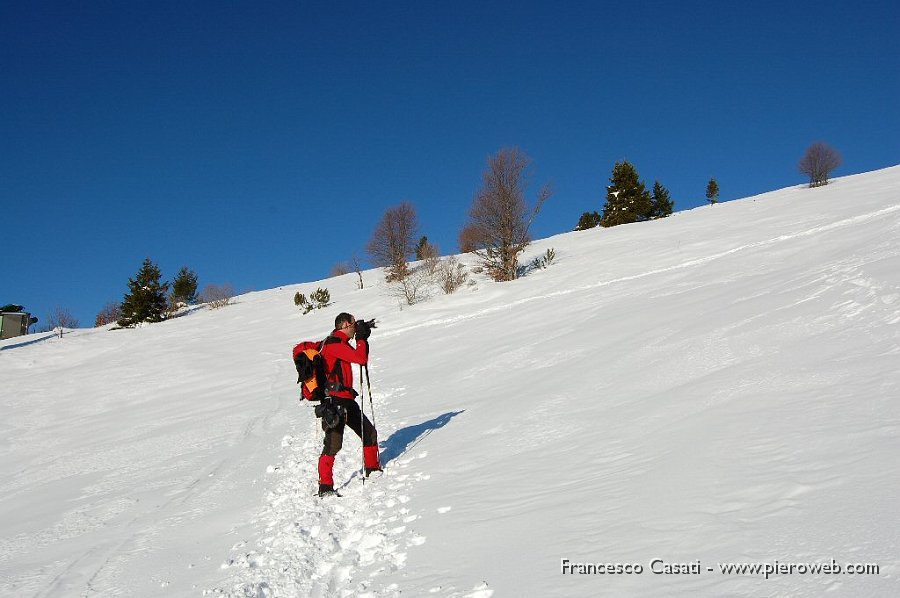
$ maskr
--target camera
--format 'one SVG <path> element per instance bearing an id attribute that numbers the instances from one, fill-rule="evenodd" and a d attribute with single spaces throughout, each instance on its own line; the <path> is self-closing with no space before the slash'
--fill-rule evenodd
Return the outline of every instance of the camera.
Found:
<path id="1" fill-rule="evenodd" d="M 375 320 L 374 318 L 367 321 L 363 319 L 357 319 L 356 321 L 357 325 L 362 324 L 366 327 L 372 329 L 376 328 Z"/>

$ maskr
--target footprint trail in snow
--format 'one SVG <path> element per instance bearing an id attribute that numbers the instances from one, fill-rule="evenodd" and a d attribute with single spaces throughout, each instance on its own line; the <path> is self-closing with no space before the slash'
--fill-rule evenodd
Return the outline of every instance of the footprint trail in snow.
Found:
<path id="1" fill-rule="evenodd" d="M 234 569 L 231 587 L 208 590 L 203 594 L 260 598 L 274 596 L 394 596 L 401 594 L 399 586 L 379 579 L 405 566 L 407 549 L 423 544 L 426 539 L 415 532 L 414 523 L 419 516 L 410 511 L 408 492 L 414 483 L 429 478 L 427 474 L 405 472 L 413 461 L 427 455 L 424 451 L 402 455 L 387 464 L 384 473 L 362 483 L 359 469 L 360 449 L 358 439 L 349 429 L 345 435 L 345 444 L 335 463 L 335 481 L 341 497 L 317 497 L 316 463 L 321 450 L 322 434 L 312 437 L 311 433 L 288 435 L 282 439 L 282 464 L 268 467 L 272 488 L 267 495 L 265 508 L 253 527 L 264 530 L 255 546 L 243 541 L 235 545 L 231 556 L 221 567 Z M 379 437 L 388 437 L 390 430 L 379 430 Z"/>

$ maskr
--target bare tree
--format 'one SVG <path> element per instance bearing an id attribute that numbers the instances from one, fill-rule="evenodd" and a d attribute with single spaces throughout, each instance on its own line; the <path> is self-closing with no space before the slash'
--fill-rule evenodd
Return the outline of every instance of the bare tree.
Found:
<path id="1" fill-rule="evenodd" d="M 469 221 L 463 231 L 475 247 L 474 253 L 478 256 L 490 276 L 496 281 L 509 281 L 518 277 L 518 256 L 530 242 L 529 229 L 544 202 L 552 195 L 549 187 L 545 186 L 540 190 L 534 208 L 529 210 L 524 197 L 530 175 L 530 159 L 517 148 L 505 148 L 489 158 L 487 167 L 482 176 L 482 187 L 476 196 L 469 213 Z"/>
<path id="2" fill-rule="evenodd" d="M 416 260 L 424 260 L 438 252 L 437 246 L 432 244 L 428 241 L 427 236 L 422 236 L 415 248 L 415 256 Z"/>
<path id="3" fill-rule="evenodd" d="M 473 223 L 469 223 L 459 232 L 458 242 L 460 253 L 468 253 L 475 252 L 479 247 L 479 240 L 482 235 Z"/>
<path id="4" fill-rule="evenodd" d="M 437 273 L 438 281 L 442 291 L 446 294 L 452 294 L 465 283 L 468 275 L 463 264 L 459 262 L 455 256 L 450 256 L 439 262 Z"/>
<path id="5" fill-rule="evenodd" d="M 95 322 L 95 327 L 97 327 L 116 322 L 121 318 L 121 303 L 117 302 L 108 302 L 101 310 L 96 317 Z"/>
<path id="6" fill-rule="evenodd" d="M 423 247 L 420 252 L 423 262 L 423 266 L 430 275 L 434 275 L 440 263 L 440 248 L 435 244 L 428 243 L 427 246 Z"/>
<path id="7" fill-rule="evenodd" d="M 58 330 L 61 338 L 63 334 L 63 329 L 68 328 L 77 328 L 79 325 L 79 321 L 65 308 L 58 306 L 51 310 L 48 319 L 48 330 Z"/>
<path id="8" fill-rule="evenodd" d="M 339 262 L 333 266 L 330 273 L 331 277 L 335 277 L 344 275 L 350 272 L 350 268 L 346 262 Z"/>
<path id="9" fill-rule="evenodd" d="M 391 287 L 391 293 L 395 296 L 405 301 L 407 305 L 412 305 L 428 300 L 431 295 L 432 278 L 426 267 L 423 264 L 409 270 L 405 277 L 395 280 Z"/>
<path id="10" fill-rule="evenodd" d="M 427 260 L 430 258 L 439 257 L 440 253 L 440 249 L 438 245 L 430 242 L 423 236 L 415 249 L 415 256 L 417 260 Z"/>
<path id="11" fill-rule="evenodd" d="M 408 202 L 403 202 L 398 206 L 388 209 L 377 226 L 367 246 L 367 250 L 376 266 L 386 268 L 386 280 L 389 282 L 401 280 L 409 275 L 408 264 L 408 258 L 414 251 L 418 227 L 416 211 L 413 205 Z"/>
<path id="12" fill-rule="evenodd" d="M 827 185 L 829 174 L 841 165 L 842 159 L 839 153 L 832 147 L 822 142 L 816 142 L 809 147 L 803 157 L 798 164 L 798 169 L 800 173 L 809 177 L 810 181 L 809 187 L 813 187 Z"/>
<path id="13" fill-rule="evenodd" d="M 353 270 L 358 276 L 358 284 L 357 282 L 358 289 L 362 290 L 364 288 L 364 284 L 363 280 L 362 273 L 361 261 L 358 255 L 354 254 L 351 261 L 351 266 Z"/>
<path id="14" fill-rule="evenodd" d="M 200 300 L 204 303 L 208 304 L 209 308 L 216 309 L 229 305 L 235 294 L 231 283 L 225 283 L 222 285 L 208 284 L 201 293 Z"/>

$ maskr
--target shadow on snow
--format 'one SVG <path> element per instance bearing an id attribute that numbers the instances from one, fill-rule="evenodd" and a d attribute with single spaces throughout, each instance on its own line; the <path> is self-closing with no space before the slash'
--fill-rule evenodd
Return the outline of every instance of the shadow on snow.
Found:
<path id="1" fill-rule="evenodd" d="M 50 333 L 52 334 L 38 338 L 21 342 L 15 344 L 11 344 L 0 347 L 0 351 L 13 349 L 22 347 L 38 343 L 49 339 L 58 337 L 60 335 L 57 333 Z"/>
<path id="2" fill-rule="evenodd" d="M 382 464 L 386 465 L 404 454 L 435 430 L 442 428 L 450 422 L 452 418 L 464 412 L 464 410 L 445 413 L 425 422 L 405 427 L 396 431 L 385 441 L 381 443 L 383 448 L 380 455 Z"/>

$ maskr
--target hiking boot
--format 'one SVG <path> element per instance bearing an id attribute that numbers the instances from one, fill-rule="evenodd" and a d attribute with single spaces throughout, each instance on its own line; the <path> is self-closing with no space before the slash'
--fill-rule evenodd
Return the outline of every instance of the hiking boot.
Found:
<path id="1" fill-rule="evenodd" d="M 336 496 L 340 497 L 341 495 L 334 490 L 333 485 L 329 484 L 319 484 L 319 489 L 317 494 L 319 497 L 332 496 Z"/>
<path id="2" fill-rule="evenodd" d="M 363 452 L 365 472 L 366 477 L 368 477 L 370 473 L 377 471 L 382 471 L 379 455 L 379 449 L 377 445 L 363 446 Z"/>

